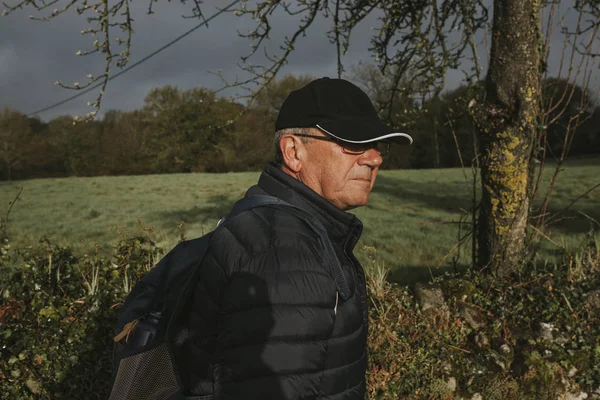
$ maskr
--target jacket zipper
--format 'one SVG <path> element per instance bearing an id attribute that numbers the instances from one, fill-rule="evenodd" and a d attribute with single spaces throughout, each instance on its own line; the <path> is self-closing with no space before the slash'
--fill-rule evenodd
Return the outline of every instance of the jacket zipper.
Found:
<path id="1" fill-rule="evenodd" d="M 334 315 L 337 315 L 337 310 L 339 298 L 339 293 L 340 292 L 336 291 L 336 297 L 334 309 Z"/>
<path id="2" fill-rule="evenodd" d="M 360 265 L 356 265 L 352 257 L 348 254 L 347 249 L 348 244 L 356 229 L 356 227 L 352 227 L 350 231 L 345 240 L 342 248 L 345 255 L 348 259 L 355 270 L 360 281 L 360 285 L 355 285 L 357 286 L 357 290 L 361 304 L 361 309 L 363 316 L 363 321 L 368 332 L 368 308 L 366 296 L 366 280 L 363 269 Z"/>

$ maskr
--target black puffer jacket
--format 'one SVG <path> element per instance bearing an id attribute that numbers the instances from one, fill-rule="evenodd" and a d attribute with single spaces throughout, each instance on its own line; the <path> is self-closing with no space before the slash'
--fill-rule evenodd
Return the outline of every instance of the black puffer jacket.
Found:
<path id="1" fill-rule="evenodd" d="M 189 330 L 192 345 L 187 347 L 186 384 L 195 395 L 214 393 L 214 400 L 268 399 L 281 400 L 362 400 L 365 396 L 367 317 L 367 306 L 364 273 L 352 251 L 362 231 L 362 224 L 355 216 L 338 209 L 302 183 L 284 173 L 273 165 L 268 165 L 261 176 L 257 186 L 250 188 L 246 195 L 269 194 L 305 209 L 317 217 L 327 230 L 339 258 L 350 289 L 348 299 L 342 299 L 338 293 L 331 266 L 327 266 L 315 234 L 302 220 L 284 211 L 267 208 L 259 208 L 239 214 L 213 236 L 209 253 L 202 266 L 202 272 L 189 313 Z"/>

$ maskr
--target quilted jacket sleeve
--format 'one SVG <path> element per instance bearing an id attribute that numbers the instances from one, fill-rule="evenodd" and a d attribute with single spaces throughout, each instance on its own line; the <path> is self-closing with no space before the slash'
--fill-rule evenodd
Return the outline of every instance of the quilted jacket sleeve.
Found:
<path id="1" fill-rule="evenodd" d="M 230 276 L 229 283 L 223 294 L 218 323 L 218 333 L 215 357 L 215 400 L 264 399 L 290 400 L 297 399 L 318 399 L 319 388 L 326 362 L 327 341 L 330 337 L 334 326 L 337 295 L 335 283 L 323 262 L 315 241 L 287 235 L 286 239 L 274 239 L 268 250 L 252 256 Z"/>

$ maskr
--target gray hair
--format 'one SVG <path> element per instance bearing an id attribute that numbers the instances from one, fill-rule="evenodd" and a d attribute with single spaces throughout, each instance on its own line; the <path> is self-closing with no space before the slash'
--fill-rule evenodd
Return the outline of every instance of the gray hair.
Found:
<path id="1" fill-rule="evenodd" d="M 280 166 L 284 164 L 283 155 L 280 148 L 280 141 L 283 135 L 312 134 L 311 130 L 312 128 L 285 128 L 275 132 L 274 143 L 274 162 Z M 309 139 L 301 136 L 301 142 L 307 144 Z"/>

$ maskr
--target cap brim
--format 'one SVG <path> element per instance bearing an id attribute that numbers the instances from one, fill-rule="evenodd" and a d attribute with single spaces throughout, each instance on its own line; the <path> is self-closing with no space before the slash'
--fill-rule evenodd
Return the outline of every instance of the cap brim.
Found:
<path id="1" fill-rule="evenodd" d="M 412 137 L 406 133 L 398 132 L 394 129 L 386 126 L 378 120 L 359 118 L 330 121 L 316 124 L 316 127 L 339 140 L 351 143 L 366 143 L 384 140 L 390 140 L 403 145 L 411 145 L 413 141 Z"/>

